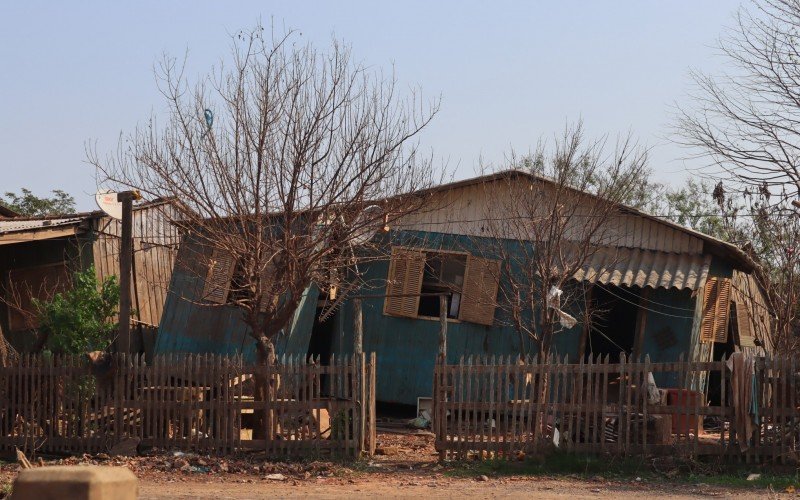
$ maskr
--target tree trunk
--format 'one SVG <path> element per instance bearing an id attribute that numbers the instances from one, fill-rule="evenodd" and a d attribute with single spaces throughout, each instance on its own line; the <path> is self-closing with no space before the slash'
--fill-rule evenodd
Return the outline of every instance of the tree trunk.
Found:
<path id="1" fill-rule="evenodd" d="M 272 404 L 263 405 L 265 401 L 273 402 L 276 397 L 279 380 L 276 374 L 259 373 L 254 378 L 254 391 L 255 401 L 262 402 L 262 405 L 271 408 Z M 260 409 L 254 410 L 254 418 L 253 439 L 272 439 L 273 417 L 272 410 Z M 256 341 L 257 357 L 258 364 L 264 367 L 275 367 L 277 359 L 274 344 L 270 338 L 262 334 Z"/>

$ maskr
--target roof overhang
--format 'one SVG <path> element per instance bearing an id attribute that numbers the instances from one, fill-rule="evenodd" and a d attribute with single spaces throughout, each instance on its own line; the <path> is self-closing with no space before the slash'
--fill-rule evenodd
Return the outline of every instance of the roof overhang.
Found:
<path id="1" fill-rule="evenodd" d="M 707 280 L 711 259 L 710 255 L 687 254 L 671 253 L 639 249 L 606 247 L 597 250 L 590 256 L 580 270 L 573 275 L 576 280 L 602 284 L 671 289 L 681 289 L 697 290 L 703 286 Z"/>
<path id="2" fill-rule="evenodd" d="M 13 219 L 0 221 L 0 245 L 5 245 L 52 239 L 73 236 L 84 231 L 86 227 L 82 218 L 65 218 L 61 219 L 33 219 L 23 220 Z"/>

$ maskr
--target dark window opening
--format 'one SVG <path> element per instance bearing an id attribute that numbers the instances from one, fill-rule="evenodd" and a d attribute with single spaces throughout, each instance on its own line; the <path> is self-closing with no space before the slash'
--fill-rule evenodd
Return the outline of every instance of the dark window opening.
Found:
<path id="1" fill-rule="evenodd" d="M 632 288 L 624 288 L 602 285 L 595 285 L 592 290 L 591 299 L 591 306 L 593 310 L 593 320 L 588 331 L 585 349 L 586 355 L 609 357 L 611 363 L 619 363 L 621 351 L 630 356 L 633 350 L 636 335 L 639 294 L 639 290 Z"/>
<path id="2" fill-rule="evenodd" d="M 235 303 L 248 302 L 254 300 L 254 291 L 252 287 L 253 283 L 249 276 L 246 274 L 243 261 L 240 260 L 236 263 L 230 283 L 230 289 L 228 297 L 228 303 Z"/>
<path id="3" fill-rule="evenodd" d="M 427 296 L 424 294 L 441 293 L 447 293 L 447 318 L 458 318 L 465 276 L 467 256 L 463 254 L 427 252 L 418 311 L 418 316 L 439 317 L 440 313 L 440 301 L 439 296 Z"/>

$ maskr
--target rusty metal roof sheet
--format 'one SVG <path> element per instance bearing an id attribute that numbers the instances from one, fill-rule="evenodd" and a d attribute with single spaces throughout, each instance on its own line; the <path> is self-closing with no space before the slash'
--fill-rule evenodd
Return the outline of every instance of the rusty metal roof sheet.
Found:
<path id="1" fill-rule="evenodd" d="M 595 283 L 656 288 L 672 288 L 697 290 L 705 284 L 708 274 L 711 256 L 679 253 L 671 253 L 629 248 L 607 248 L 598 250 L 574 276 L 577 280 Z"/>
<path id="2" fill-rule="evenodd" d="M 85 218 L 81 217 L 66 217 L 68 218 L 46 219 L 29 219 L 25 220 L 17 219 L 0 220 L 0 234 L 24 231 L 32 231 L 76 224 L 80 223 Z"/>

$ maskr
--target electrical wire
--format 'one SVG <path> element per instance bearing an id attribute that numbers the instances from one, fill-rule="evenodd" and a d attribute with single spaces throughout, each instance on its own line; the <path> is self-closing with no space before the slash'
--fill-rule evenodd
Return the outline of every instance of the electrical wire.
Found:
<path id="1" fill-rule="evenodd" d="M 694 315 L 690 316 L 686 316 L 678 315 L 667 313 L 653 309 L 648 308 L 629 300 L 614 293 L 608 288 L 604 288 L 605 291 L 621 300 L 622 300 L 641 309 L 657 314 L 682 319 L 693 319 Z"/>
<path id="2" fill-rule="evenodd" d="M 590 329 L 598 333 L 621 350 L 621 352 L 627 352 L 627 350 L 618 344 L 604 333 L 595 327 L 594 325 L 590 324 Z M 591 335 L 589 335 L 590 347 L 590 349 L 593 349 L 591 342 Z"/>
<path id="3" fill-rule="evenodd" d="M 687 308 L 678 306 L 674 306 L 653 300 L 648 298 L 641 294 L 637 295 L 632 291 L 621 286 L 617 287 L 617 289 L 626 292 L 632 296 L 650 303 L 661 307 L 678 310 L 694 312 L 696 308 Z"/>

